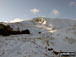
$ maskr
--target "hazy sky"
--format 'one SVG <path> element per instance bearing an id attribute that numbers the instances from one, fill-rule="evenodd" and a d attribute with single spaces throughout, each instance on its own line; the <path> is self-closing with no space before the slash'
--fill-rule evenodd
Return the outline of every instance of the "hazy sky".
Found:
<path id="1" fill-rule="evenodd" d="M 19 20 L 17 21 L 22 20 L 27 20 L 34 17 L 39 16 L 43 17 L 56 18 L 61 18 L 65 19 L 63 18 L 68 19 L 76 19 L 76 0 L 0 0 L 0 21 L 12 21 Z"/>

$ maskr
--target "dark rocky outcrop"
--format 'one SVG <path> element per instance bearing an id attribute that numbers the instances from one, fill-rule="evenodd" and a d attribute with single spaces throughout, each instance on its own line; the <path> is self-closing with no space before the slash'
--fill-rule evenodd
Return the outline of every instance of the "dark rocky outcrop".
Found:
<path id="1" fill-rule="evenodd" d="M 54 49 L 52 48 L 48 48 L 48 51 L 52 51 Z"/>
<path id="2" fill-rule="evenodd" d="M 24 30 L 20 33 L 25 34 L 30 34 L 30 32 L 27 28 L 26 30 Z"/>
<path id="3" fill-rule="evenodd" d="M 60 54 L 58 53 L 60 52 L 54 51 L 52 52 L 56 55 Z"/>
<path id="4" fill-rule="evenodd" d="M 13 35 L 24 34 L 30 34 L 30 30 L 26 29 L 26 30 L 19 31 L 19 29 L 15 31 L 13 31 L 13 29 L 8 25 L 0 24 L 0 35 L 5 36 Z"/>

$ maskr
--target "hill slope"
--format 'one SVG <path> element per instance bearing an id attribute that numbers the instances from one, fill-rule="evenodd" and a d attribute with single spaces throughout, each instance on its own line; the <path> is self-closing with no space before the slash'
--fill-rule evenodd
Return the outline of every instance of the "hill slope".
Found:
<path id="1" fill-rule="evenodd" d="M 17 32 L 16 35 L 10 34 L 12 35 L 8 35 L 6 36 L 0 35 L 0 57 L 49 57 L 53 56 L 56 57 L 60 54 L 56 54 L 61 50 L 62 51 L 76 51 L 76 24 L 75 26 L 76 20 L 62 19 L 55 19 L 47 18 L 43 18 L 37 17 L 39 18 L 33 18 L 33 19 L 21 22 L 13 23 L 6 23 L 8 24 L 4 23 L 0 23 L 3 24 L 6 26 L 9 25 L 12 29 L 12 31 Z M 23 32 L 25 33 L 19 34 L 19 32 L 22 32 L 23 30 L 27 30 L 28 29 L 30 33 L 28 34 L 26 34 L 26 31 Z M 1 29 L 5 28 L 1 25 L 0 28 Z"/>

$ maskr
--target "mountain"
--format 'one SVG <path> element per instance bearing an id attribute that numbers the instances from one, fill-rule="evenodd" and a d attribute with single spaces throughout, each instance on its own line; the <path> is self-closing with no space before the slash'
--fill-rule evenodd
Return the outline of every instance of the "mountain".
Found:
<path id="1" fill-rule="evenodd" d="M 58 19 L 48 18 L 36 17 L 38 18 L 34 18 L 26 21 L 13 23 L 0 23 L 0 57 L 53 57 L 51 56 L 56 57 L 60 56 L 59 55 L 60 50 L 64 52 L 70 52 L 74 51 L 72 52 L 76 51 L 76 20 L 70 19 Z"/>

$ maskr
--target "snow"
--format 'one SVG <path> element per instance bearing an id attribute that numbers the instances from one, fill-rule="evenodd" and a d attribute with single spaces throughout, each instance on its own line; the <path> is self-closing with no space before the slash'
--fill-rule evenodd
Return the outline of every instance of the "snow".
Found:
<path id="1" fill-rule="evenodd" d="M 21 31 L 27 29 L 29 29 L 31 34 L 22 34 L 16 35 L 4 36 L 0 36 L 0 57 L 50 57 L 55 56 L 53 57 L 58 57 L 58 55 L 54 54 L 53 51 L 57 51 L 59 52 L 60 50 L 65 52 L 65 51 L 69 52 L 74 51 L 72 52 L 76 51 L 76 32 L 75 34 L 76 30 L 76 27 L 74 25 L 76 24 L 76 20 L 66 19 L 59 19 L 45 18 L 41 18 L 39 19 L 40 21 L 35 22 L 34 20 L 33 22 L 30 20 L 25 21 L 21 22 L 13 23 L 8 23 L 6 24 L 11 26 L 9 27 L 12 27 L 15 32 L 19 27 L 20 32 Z M 48 48 L 53 48 L 53 50 L 49 51 Z M 39 18 L 35 18 L 31 20 L 37 19 Z M 44 21 L 44 22 L 41 21 L 45 20 Z M 39 33 L 40 32 L 42 33 Z"/>

